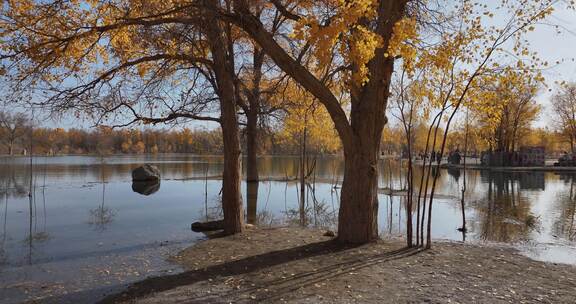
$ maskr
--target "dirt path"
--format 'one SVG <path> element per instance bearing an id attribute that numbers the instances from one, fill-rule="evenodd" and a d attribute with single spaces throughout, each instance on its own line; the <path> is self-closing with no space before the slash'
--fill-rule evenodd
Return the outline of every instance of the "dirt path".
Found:
<path id="1" fill-rule="evenodd" d="M 473 246 L 450 243 L 436 243 L 432 250 L 423 251 L 403 249 L 403 244 L 398 241 L 385 241 L 357 247 L 340 247 L 319 231 L 290 228 L 255 229 L 241 235 L 210 240 L 186 249 L 173 259 L 190 270 L 182 274 L 149 279 L 132 286 L 127 292 L 104 299 L 105 303 L 355 303 L 576 303 L 576 267 L 550 264 L 531 260 L 516 253 L 511 249 Z"/>

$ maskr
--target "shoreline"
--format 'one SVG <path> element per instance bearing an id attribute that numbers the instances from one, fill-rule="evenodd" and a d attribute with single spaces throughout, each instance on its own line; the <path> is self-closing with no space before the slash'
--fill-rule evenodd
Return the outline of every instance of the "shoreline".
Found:
<path id="1" fill-rule="evenodd" d="M 509 248 L 473 245 L 450 242 L 435 242 L 430 250 L 407 249 L 401 240 L 383 240 L 360 246 L 344 246 L 336 244 L 320 230 L 282 227 L 265 229 L 253 228 L 242 234 L 208 240 L 189 247 L 175 255 L 170 259 L 187 269 L 184 273 L 150 278 L 132 285 L 121 293 L 107 297 L 101 303 L 277 303 L 415 303 L 426 302 L 437 303 L 450 301 L 470 303 L 572 303 L 576 296 L 576 266 L 541 262 L 520 255 L 517 250 Z"/>
<path id="2" fill-rule="evenodd" d="M 576 173 L 576 167 L 560 167 L 550 166 L 528 167 L 492 167 L 477 165 L 472 165 L 466 164 L 466 170 L 476 170 L 506 172 L 572 172 Z M 464 169 L 464 165 L 441 164 L 440 167 L 442 169 Z"/>

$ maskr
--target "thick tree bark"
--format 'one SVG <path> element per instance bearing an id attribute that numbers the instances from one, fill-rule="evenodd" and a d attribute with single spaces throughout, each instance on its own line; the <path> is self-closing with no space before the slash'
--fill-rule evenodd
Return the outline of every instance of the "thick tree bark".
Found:
<path id="1" fill-rule="evenodd" d="M 338 233 L 338 240 L 347 243 L 364 243 L 376 240 L 378 237 L 378 223 L 377 219 L 378 209 L 377 186 L 378 181 L 377 156 L 373 149 L 359 147 L 355 152 L 345 157 L 345 169 L 341 193 L 341 200 L 339 212 Z"/>
<path id="2" fill-rule="evenodd" d="M 239 136 L 239 131 L 235 103 L 221 102 L 221 123 L 223 136 L 224 156 L 223 182 L 222 197 L 222 205 L 224 216 L 224 233 L 231 234 L 242 232 L 244 225 L 244 214 L 241 193 L 241 150 Z"/>
<path id="3" fill-rule="evenodd" d="M 257 161 L 258 157 L 258 124 L 260 108 L 260 85 L 262 74 L 262 66 L 264 58 L 264 53 L 256 46 L 254 46 L 253 55 L 253 67 L 252 90 L 247 92 L 248 102 L 248 107 L 245 107 L 247 124 L 246 131 L 246 169 L 247 217 L 248 224 L 257 224 L 257 207 L 258 199 L 259 177 L 258 165 Z"/>
<path id="4" fill-rule="evenodd" d="M 344 175 L 341 194 L 341 204 L 339 214 L 338 240 L 342 242 L 353 243 L 364 243 L 372 241 L 378 238 L 378 165 L 381 134 L 386 121 L 382 111 L 377 110 L 383 101 L 366 99 L 361 102 L 353 102 L 352 125 L 355 135 L 355 144 L 351 147 L 345 147 L 345 162 Z M 378 98 L 386 98 L 388 94 L 381 94 Z"/>
<path id="5" fill-rule="evenodd" d="M 239 128 L 237 114 L 237 104 L 235 86 L 234 56 L 231 44 L 230 31 L 226 31 L 226 25 L 214 16 L 208 16 L 207 21 L 211 25 L 206 27 L 206 34 L 209 41 L 214 63 L 213 67 L 217 85 L 217 91 L 220 101 L 221 118 L 220 122 L 222 131 L 224 155 L 224 160 L 222 192 L 222 206 L 224 217 L 224 234 L 232 234 L 242 232 L 244 227 L 244 214 L 241 193 L 241 148 L 239 136 Z M 206 4 L 214 8 L 218 5 L 217 1 L 207 0 Z"/>
<path id="6" fill-rule="evenodd" d="M 385 116 L 385 110 L 389 93 L 389 86 L 394 63 L 393 60 L 386 60 L 378 65 L 383 68 L 378 73 L 383 73 L 379 86 L 369 82 L 362 90 L 360 94 L 352 94 L 351 113 L 351 125 L 354 135 L 352 144 L 344 145 L 345 163 L 343 182 L 341 192 L 341 201 L 339 213 L 338 240 L 345 243 L 364 243 L 376 240 L 378 236 L 378 169 L 379 154 L 382 132 L 387 120 Z"/>
<path id="7" fill-rule="evenodd" d="M 370 81 L 362 85 L 350 84 L 351 109 L 350 114 L 350 126 L 353 134 L 351 140 L 346 140 L 341 136 L 344 148 L 345 160 L 344 178 L 341 193 L 341 204 L 339 213 L 338 240 L 347 243 L 365 243 L 378 239 L 378 166 L 380 146 L 383 129 L 388 120 L 385 116 L 392 74 L 394 70 L 394 59 L 386 55 L 389 41 L 393 34 L 393 28 L 397 21 L 401 19 L 404 13 L 406 1 L 380 1 L 378 10 L 381 14 L 376 31 L 381 34 L 385 42 L 382 48 L 377 49 L 374 57 L 367 65 L 370 72 Z"/>
<path id="8" fill-rule="evenodd" d="M 264 52 L 255 45 L 254 47 L 253 54 L 252 89 L 247 92 L 248 102 L 248 107 L 244 110 L 246 110 L 247 125 L 246 130 L 246 142 L 247 162 L 246 166 L 247 176 L 247 182 L 259 182 L 259 177 L 257 161 L 258 151 L 258 124 L 261 106 L 261 90 L 260 90 L 262 75 L 262 68 L 264 60 Z"/>

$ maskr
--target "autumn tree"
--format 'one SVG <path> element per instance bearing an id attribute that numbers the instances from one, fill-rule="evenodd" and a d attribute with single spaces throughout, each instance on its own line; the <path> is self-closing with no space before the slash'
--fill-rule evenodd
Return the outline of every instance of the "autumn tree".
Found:
<path id="1" fill-rule="evenodd" d="M 446 146 L 448 150 L 453 151 L 457 149 L 462 150 L 463 146 L 463 143 L 468 142 L 468 152 L 473 154 L 477 154 L 481 151 L 487 150 L 489 147 L 484 139 L 480 137 L 481 129 L 470 126 L 470 123 L 476 121 L 476 116 L 473 116 L 473 113 L 468 113 L 469 117 L 468 118 L 464 117 L 453 130 L 453 131 L 449 133 Z"/>
<path id="2" fill-rule="evenodd" d="M 345 169 L 339 215 L 338 240 L 345 242 L 363 243 L 373 240 L 378 236 L 377 217 L 378 204 L 377 195 L 377 167 L 380 139 L 386 120 L 385 113 L 395 57 L 400 55 L 404 39 L 414 30 L 414 22 L 403 18 L 408 15 L 408 1 L 351 1 L 343 5 L 337 1 L 317 2 L 293 2 L 271 1 L 274 8 L 289 18 L 294 29 L 293 40 L 298 41 L 306 48 L 311 48 L 326 72 L 320 75 L 337 74 L 346 85 L 345 92 L 350 100 L 350 119 L 334 92 L 312 71 L 289 52 L 270 32 L 265 29 L 261 20 L 254 15 L 247 1 L 234 1 L 234 13 L 222 15 L 248 33 L 274 61 L 278 66 L 326 107 L 341 140 L 345 157 Z M 327 16 L 322 12 L 330 12 Z"/>
<path id="3" fill-rule="evenodd" d="M 520 139 L 524 137 L 530 129 L 531 125 L 538 117 L 542 107 L 536 102 L 535 97 L 543 79 L 537 74 L 526 73 L 514 71 L 507 71 L 499 75 L 486 77 L 482 79 L 479 85 L 479 99 L 470 106 L 476 114 L 476 127 L 485 141 L 493 149 L 497 151 L 512 152 L 516 150 Z"/>
<path id="4" fill-rule="evenodd" d="M 334 71 L 344 85 L 343 91 L 349 100 L 349 106 L 344 107 L 337 98 L 338 94 L 322 83 L 321 78 L 291 55 L 263 26 L 262 22 L 253 14 L 248 1 L 234 1 L 234 12 L 221 15 L 248 33 L 275 62 L 278 66 L 315 97 L 325 106 L 333 121 L 342 143 L 345 157 L 345 166 L 339 217 L 339 240 L 346 242 L 366 242 L 377 237 L 377 168 L 376 164 L 381 135 L 387 120 L 385 114 L 395 62 L 412 73 L 415 68 L 434 67 L 435 71 L 428 81 L 433 86 L 441 82 L 440 92 L 434 100 L 444 114 L 446 106 L 452 108 L 445 120 L 440 116 L 437 122 L 446 121 L 445 136 L 450 124 L 477 77 L 490 70 L 498 70 L 498 61 L 506 61 L 518 54 L 525 58 L 531 55 L 521 36 L 534 28 L 535 24 L 551 14 L 556 1 L 502 1 L 492 6 L 466 1 L 462 1 L 449 10 L 437 2 L 403 1 L 349 1 L 344 4 L 338 1 L 310 2 L 270 1 L 274 8 L 282 12 L 292 23 L 290 35 L 305 48 L 310 48 L 317 59 L 319 68 Z M 504 25 L 497 22 L 489 25 L 496 12 L 510 17 Z M 437 26 L 453 16 L 458 17 L 456 23 L 450 23 L 449 32 Z M 441 140 L 440 149 L 442 155 L 445 145 L 445 140 Z M 519 62 L 517 68 L 528 71 Z M 436 125 L 433 139 L 439 133 Z M 511 52 L 505 48 L 510 44 Z M 505 59 L 507 51 L 511 56 Z"/>
<path id="5" fill-rule="evenodd" d="M 27 131 L 29 128 L 28 118 L 24 114 L 20 113 L 12 114 L 8 112 L 0 112 L 0 140 L 6 145 L 9 156 L 14 154 L 14 148 L 16 143 L 27 135 Z"/>
<path id="6" fill-rule="evenodd" d="M 428 113 L 422 110 L 422 105 L 424 101 L 423 95 L 419 92 L 420 86 L 419 78 L 423 76 L 421 74 L 414 76 L 408 74 L 403 70 L 397 82 L 392 85 L 392 104 L 394 107 L 392 114 L 401 124 L 403 128 L 404 138 L 403 143 L 406 148 L 401 150 L 404 157 L 404 151 L 408 160 L 406 176 L 407 193 L 406 206 L 406 238 L 408 247 L 413 247 L 413 214 L 414 172 L 413 159 L 415 139 L 415 127 L 420 116 L 425 120 Z M 416 220 L 416 240 L 419 240 L 420 210 L 420 204 L 415 207 L 417 211 Z"/>
<path id="7" fill-rule="evenodd" d="M 259 142 L 261 130 L 269 126 L 276 117 L 275 113 L 285 108 L 281 103 L 273 102 L 274 96 L 286 80 L 283 73 L 274 70 L 270 65 L 269 60 L 257 44 L 249 43 L 247 47 L 249 48 L 248 57 L 252 59 L 245 64 L 247 65 L 239 68 L 240 74 L 236 81 L 237 90 L 239 90 L 239 105 L 241 109 L 245 123 L 246 155 L 246 182 L 259 182 L 259 177 L 257 161 L 258 156 L 261 149 Z M 282 19 L 276 17 L 271 28 L 275 28 Z"/>
<path id="8" fill-rule="evenodd" d="M 415 65 L 416 69 L 425 69 L 427 77 L 423 83 L 425 88 L 421 90 L 428 101 L 430 107 L 432 122 L 428 131 L 425 152 L 438 150 L 436 160 L 429 159 L 420 180 L 418 203 L 422 199 L 423 216 L 420 228 L 426 227 L 426 233 L 420 231 L 420 245 L 424 245 L 424 235 L 426 235 L 426 247 L 431 247 L 432 206 L 438 178 L 438 174 L 434 174 L 436 166 L 440 166 L 441 160 L 446 148 L 448 135 L 452 123 L 461 109 L 481 100 L 484 92 L 479 85 L 485 80 L 496 79 L 498 75 L 536 75 L 531 79 L 540 80 L 538 69 L 545 65 L 531 49 L 523 35 L 534 30 L 536 24 L 549 16 L 554 10 L 555 1 L 499 1 L 490 5 L 482 5 L 464 0 L 447 23 L 447 27 L 434 39 L 435 43 L 421 53 Z M 496 14 L 507 21 L 493 21 Z M 423 225 L 426 217 L 427 224 Z"/>
<path id="9" fill-rule="evenodd" d="M 562 151 L 560 150 L 566 146 L 561 134 L 547 127 L 542 128 L 531 128 L 529 132 L 521 139 L 520 144 L 528 146 L 541 146 L 545 148 L 547 154 Z"/>
<path id="10" fill-rule="evenodd" d="M 307 1 L 275 0 L 258 2 L 242 0 L 162 1 L 125 0 L 112 2 L 87 1 L 83 3 L 55 1 L 10 1 L 2 9 L 2 59 L 10 60 L 5 72 L 20 83 L 45 84 L 49 90 L 81 75 L 83 86 L 55 95 L 69 101 L 60 104 L 66 108 L 88 91 L 97 92 L 108 88 L 100 83 L 120 85 L 122 81 L 109 81 L 127 69 L 140 76 L 164 74 L 154 67 L 166 67 L 166 63 L 178 63 L 171 71 L 185 71 L 198 66 L 210 66 L 212 73 L 203 78 L 210 83 L 218 100 L 223 137 L 225 162 L 223 204 L 229 233 L 241 230 L 241 208 L 239 192 L 239 150 L 237 109 L 240 101 L 237 92 L 235 66 L 238 58 L 234 46 L 234 30 L 238 29 L 260 47 L 278 67 L 312 95 L 325 107 L 341 140 L 345 158 L 344 176 L 339 214 L 338 239 L 343 242 L 362 243 L 376 239 L 378 234 L 377 166 L 381 135 L 386 122 L 386 111 L 395 64 L 401 65 L 409 71 L 414 68 L 416 59 L 426 65 L 438 66 L 437 75 L 428 83 L 434 83 L 444 75 L 448 83 L 459 83 L 450 94 L 439 95 L 438 104 L 452 104 L 456 113 L 474 80 L 505 42 L 528 29 L 531 25 L 547 16 L 554 1 L 502 1 L 499 8 L 489 8 L 467 0 L 450 7 L 450 13 L 467 18 L 451 34 L 438 34 L 436 24 L 442 23 L 447 12 L 443 3 L 402 0 Z M 483 18 L 491 15 L 490 9 L 511 11 L 515 18 L 503 28 L 485 27 Z M 287 21 L 275 31 L 268 26 L 275 15 L 281 15 Z M 331 79 L 344 84 L 335 91 L 324 79 Z M 313 68 L 299 54 L 312 54 L 315 60 Z M 101 65 L 106 63 L 113 67 L 102 72 Z M 165 117 L 158 120 L 140 120 L 146 122 L 165 121 Z M 436 38 L 426 39 L 431 33 L 437 33 Z M 467 65 L 477 69 L 460 69 Z M 439 39 L 445 43 L 435 43 L 434 39 Z M 449 130 L 450 116 L 445 132 Z"/>
<path id="11" fill-rule="evenodd" d="M 281 102 L 286 107 L 278 125 L 278 133 L 277 138 L 281 144 L 287 147 L 298 147 L 298 153 L 305 156 L 311 151 L 318 154 L 325 153 L 335 153 L 341 149 L 340 143 L 332 122 L 328 114 L 324 108 L 314 100 L 314 98 L 302 88 L 292 82 L 280 93 L 273 99 L 281 99 L 286 100 Z"/>
<path id="12" fill-rule="evenodd" d="M 552 97 L 552 109 L 555 116 L 554 118 L 557 126 L 557 129 L 562 136 L 569 144 L 572 153 L 575 153 L 576 131 L 576 84 L 572 83 L 562 85 L 559 92 Z"/>
<path id="13" fill-rule="evenodd" d="M 98 2 L 94 1 L 76 2 L 49 1 L 43 2 L 11 1 L 2 7 L 2 31 L 0 35 L 3 45 L 0 56 L 7 65 L 5 76 L 12 80 L 15 91 L 35 88 L 47 101 L 42 103 L 54 110 L 72 110 L 79 114 L 93 116 L 98 122 L 111 118 L 131 117 L 125 125 L 139 122 L 147 124 L 186 119 L 214 121 L 221 125 L 224 148 L 224 172 L 222 198 L 226 233 L 235 233 L 243 230 L 243 214 L 240 187 L 240 146 L 237 113 L 238 102 L 235 84 L 236 79 L 232 31 L 230 24 L 217 17 L 217 11 L 226 9 L 226 3 L 215 1 L 201 1 L 203 13 L 190 11 L 191 3 L 178 3 L 142 1 Z M 211 101 L 217 101 L 220 117 L 213 117 L 205 111 Z M 190 17 L 186 22 L 174 22 L 174 15 Z M 134 142 L 130 145 L 141 151 L 141 142 Z M 177 88 L 183 93 L 177 94 L 165 90 Z M 180 84 L 181 79 L 188 79 L 185 85 Z"/>

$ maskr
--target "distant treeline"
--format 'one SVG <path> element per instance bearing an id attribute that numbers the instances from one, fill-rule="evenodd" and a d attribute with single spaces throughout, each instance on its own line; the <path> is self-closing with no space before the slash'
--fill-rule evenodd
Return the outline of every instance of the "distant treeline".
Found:
<path id="1" fill-rule="evenodd" d="M 34 139 L 30 140 L 30 131 L 22 132 L 22 135 L 13 142 L 13 155 L 29 153 L 31 146 L 34 154 L 118 154 L 122 153 L 129 154 L 160 153 L 195 153 L 199 154 L 218 153 L 222 152 L 222 142 L 219 130 L 192 130 L 188 129 L 176 130 L 137 130 L 111 129 L 103 127 L 91 130 L 51 128 L 39 128 L 32 131 Z M 0 151 L 4 154 L 9 154 L 10 150 L 9 143 L 6 143 Z"/>
<path id="2" fill-rule="evenodd" d="M 88 154 L 100 155 L 121 154 L 172 153 L 221 154 L 223 147 L 220 129 L 209 130 L 173 129 L 169 130 L 155 129 L 112 129 L 103 127 L 89 130 L 80 129 L 42 128 L 33 129 L 33 140 L 30 141 L 30 128 L 26 126 L 16 134 L 11 144 L 6 130 L 0 127 L 0 154 L 10 154 L 11 146 L 14 155 L 28 154 L 32 144 L 33 154 L 40 155 Z M 298 154 L 300 150 L 299 142 L 285 140 L 283 135 L 275 132 L 263 132 L 259 135 L 260 149 L 259 154 Z M 522 143 L 528 145 L 541 145 L 546 147 L 547 153 L 569 150 L 568 146 L 564 144 L 556 133 L 543 129 L 534 129 L 524 139 Z M 399 154 L 404 147 L 401 129 L 388 127 L 382 140 L 381 151 L 386 154 Z M 321 141 L 316 141 L 310 137 L 309 153 L 316 154 L 332 154 L 340 152 L 339 146 L 335 148 Z M 448 144 L 448 150 L 462 148 L 463 135 L 456 131 L 451 134 Z M 469 152 L 478 152 L 490 148 L 477 137 L 472 134 L 469 139 L 471 143 Z M 420 133 L 424 133 L 424 127 L 422 132 L 416 132 L 416 147 L 415 151 L 419 151 L 425 139 Z"/>
<path id="3" fill-rule="evenodd" d="M 179 153 L 204 154 L 222 154 L 223 144 L 220 129 L 190 129 L 186 128 L 174 129 L 144 128 L 116 129 L 101 127 L 89 129 L 31 128 L 27 117 L 22 114 L 11 115 L 0 111 L 0 154 L 12 154 L 17 155 L 28 154 L 31 147 L 35 155 L 89 154 L 95 155 L 130 154 Z M 269 128 L 261 128 L 258 133 L 258 153 L 270 155 L 277 154 L 301 154 L 303 129 L 291 128 L 289 124 L 277 130 Z M 545 146 L 548 155 L 571 150 L 570 145 L 559 132 L 547 129 L 529 127 L 518 133 L 514 141 L 517 148 L 524 145 L 533 146 Z M 321 124 L 309 126 L 306 137 L 307 154 L 333 154 L 341 152 L 341 146 L 337 137 L 333 135 L 333 130 Z M 383 154 L 405 154 L 406 142 L 404 131 L 397 125 L 387 125 L 384 130 L 380 149 Z M 495 137 L 491 132 L 468 132 L 469 153 L 477 153 L 489 149 L 498 150 L 490 139 Z M 413 150 L 416 154 L 425 149 L 428 125 L 419 123 L 414 126 L 413 135 Z M 457 127 L 449 134 L 447 142 L 447 151 L 462 149 L 466 138 L 462 127 Z M 241 140 L 245 148 L 245 132 L 241 132 Z M 483 130 L 478 125 L 472 130 Z"/>
<path id="4" fill-rule="evenodd" d="M 88 154 L 104 155 L 115 154 L 180 153 L 207 154 L 222 154 L 223 146 L 220 129 L 206 130 L 194 130 L 186 128 L 165 130 L 161 129 L 114 129 L 103 127 L 88 130 L 80 129 L 44 128 L 35 128 L 31 133 L 29 125 L 22 125 L 20 130 L 16 133 L 13 139 L 9 140 L 8 129 L 0 127 L 0 154 L 10 154 L 19 155 L 28 154 L 31 146 L 34 154 L 41 155 Z M 278 134 L 263 131 L 259 136 L 261 154 L 296 154 L 300 151 L 297 142 L 290 142 L 280 139 Z M 329 151 L 321 146 L 311 145 L 311 153 L 333 153 L 338 151 Z M 34 135 L 30 141 L 30 134 Z"/>

